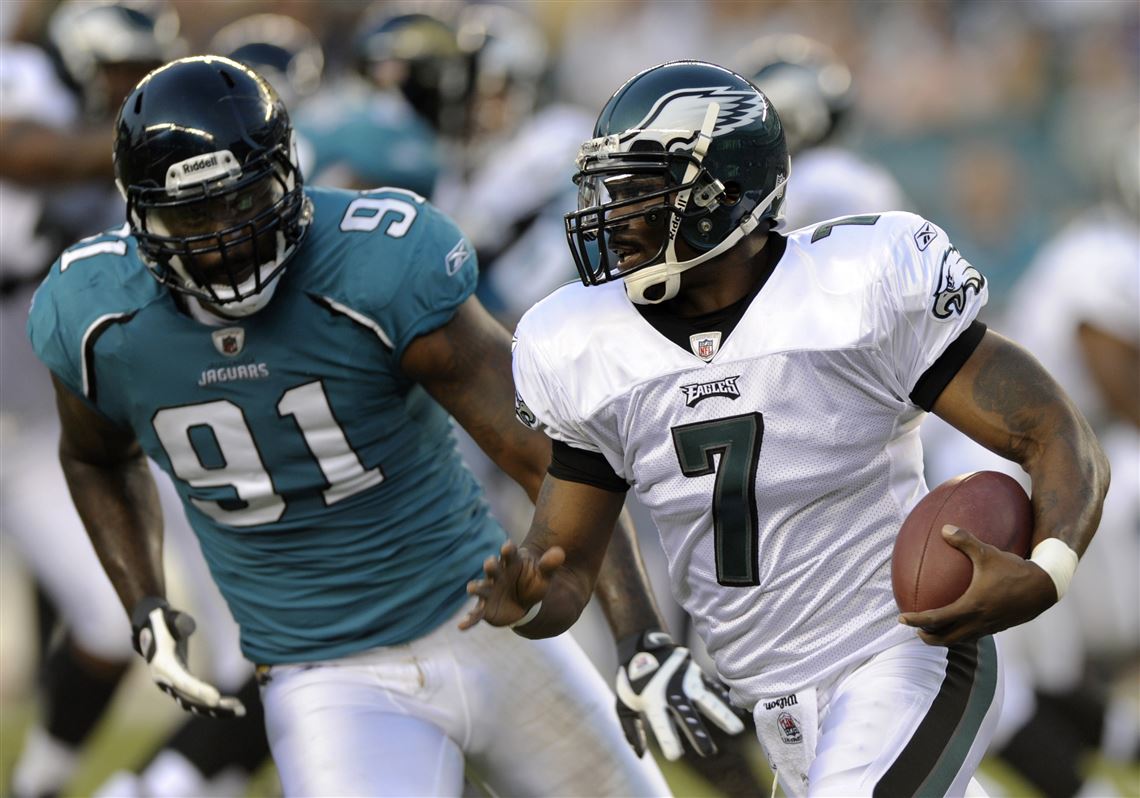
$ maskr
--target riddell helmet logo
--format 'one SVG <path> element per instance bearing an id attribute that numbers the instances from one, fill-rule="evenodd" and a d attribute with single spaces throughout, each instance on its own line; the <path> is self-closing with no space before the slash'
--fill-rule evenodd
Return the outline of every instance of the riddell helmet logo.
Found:
<path id="1" fill-rule="evenodd" d="M 712 133 L 714 138 L 747 125 L 758 119 L 767 118 L 768 104 L 763 95 L 756 91 L 741 90 L 727 86 L 679 89 L 662 96 L 639 123 L 632 128 L 630 132 L 650 129 L 695 131 L 700 129 L 709 103 L 715 101 L 720 105 L 715 127 Z"/>
<path id="2" fill-rule="evenodd" d="M 239 162 L 229 150 L 219 150 L 214 152 L 197 155 L 171 165 L 167 170 L 164 189 L 174 196 L 178 196 L 185 190 L 207 183 L 218 181 L 233 181 L 240 177 L 242 172 Z"/>
<path id="3" fill-rule="evenodd" d="M 202 170 L 209 167 L 216 166 L 218 162 L 217 155 L 213 154 L 210 156 L 196 160 L 182 162 L 181 165 L 183 174 L 191 174 Z"/>

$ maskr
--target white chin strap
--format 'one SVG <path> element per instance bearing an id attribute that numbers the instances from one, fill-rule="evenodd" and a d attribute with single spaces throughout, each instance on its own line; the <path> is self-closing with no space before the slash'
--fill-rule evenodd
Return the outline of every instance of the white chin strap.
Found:
<path id="1" fill-rule="evenodd" d="M 685 271 L 724 253 L 756 228 L 758 220 L 783 189 L 786 179 L 777 184 L 773 191 L 747 215 L 743 217 L 735 229 L 713 249 L 687 261 L 677 261 L 676 244 L 682 217 L 690 199 L 692 188 L 680 191 L 675 202 L 676 212 L 671 217 L 663 262 L 640 270 L 623 279 L 629 299 L 636 304 L 658 304 L 676 297 L 680 287 L 680 275 Z M 710 101 L 694 146 L 693 157 L 686 169 L 681 184 L 690 184 L 696 180 L 713 135 L 720 109 L 719 103 Z M 661 296 L 649 299 L 645 292 L 664 284 Z"/>
<path id="2" fill-rule="evenodd" d="M 264 276 L 274 270 L 279 263 L 291 256 L 297 245 L 286 248 L 284 234 L 278 230 L 276 234 L 277 253 L 281 253 L 275 259 L 258 267 L 259 274 L 253 274 L 238 286 L 237 294 L 231 285 L 215 285 L 211 287 L 222 303 L 215 303 L 205 298 L 199 298 L 200 302 L 216 313 L 227 317 L 238 318 L 248 316 L 264 308 L 273 296 L 284 270 L 280 271 L 270 282 L 265 283 Z M 173 271 L 188 285 L 195 285 L 178 256 L 171 258 L 170 264 Z M 249 294 L 243 299 L 235 301 L 224 301 L 239 294 Z M 260 292 L 252 293 L 256 288 L 259 275 L 262 280 L 263 287 Z"/>
<path id="3" fill-rule="evenodd" d="M 737 226 L 714 248 L 692 259 L 685 261 L 676 261 L 672 239 L 666 253 L 665 262 L 636 271 L 623 279 L 627 294 L 632 302 L 643 305 L 658 304 L 676 297 L 680 287 L 680 275 L 685 271 L 723 254 L 756 229 L 759 219 L 783 190 L 787 181 L 786 177 L 747 215 L 742 218 Z M 647 298 L 646 291 L 663 285 L 664 289 L 660 297 Z"/>
<path id="4" fill-rule="evenodd" d="M 253 314 L 264 308 L 272 298 L 283 274 L 283 270 L 259 292 L 239 301 L 222 304 L 214 304 L 202 299 L 203 303 L 208 305 L 216 313 L 233 318 L 242 318 Z M 244 287 L 253 288 L 253 278 Z M 225 287 L 229 291 L 233 291 L 229 287 Z M 216 292 L 221 290 L 215 287 Z"/>

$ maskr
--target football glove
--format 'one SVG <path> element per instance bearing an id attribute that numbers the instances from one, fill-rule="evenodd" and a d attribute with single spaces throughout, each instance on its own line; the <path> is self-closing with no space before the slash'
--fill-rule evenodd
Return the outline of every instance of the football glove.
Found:
<path id="1" fill-rule="evenodd" d="M 682 735 L 696 753 L 703 757 L 716 755 L 717 747 L 701 717 L 701 712 L 727 734 L 739 734 L 745 726 L 730 704 L 727 689 L 724 685 L 707 677 L 685 647 L 677 645 L 668 634 L 657 630 L 648 630 L 620 641 L 619 652 L 622 662 L 616 679 L 617 711 L 625 736 L 639 757 L 646 751 L 646 719 L 666 759 L 677 760 L 683 754 Z"/>
<path id="2" fill-rule="evenodd" d="M 172 696 L 184 710 L 197 714 L 225 718 L 245 716 L 245 707 L 237 697 L 221 696 L 217 688 L 194 677 L 187 669 L 187 655 L 188 639 L 197 626 L 189 614 L 172 609 L 164 599 L 148 596 L 137 603 L 131 615 L 134 649 L 147 660 L 151 677 L 160 689 Z"/>

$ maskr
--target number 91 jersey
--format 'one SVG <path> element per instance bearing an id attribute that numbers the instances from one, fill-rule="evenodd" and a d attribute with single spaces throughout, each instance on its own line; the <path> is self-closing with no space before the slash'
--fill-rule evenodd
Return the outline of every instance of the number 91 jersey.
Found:
<path id="1" fill-rule="evenodd" d="M 505 534 L 488 516 L 477 485 L 456 454 L 449 415 L 399 370 L 400 359 L 411 340 L 446 323 L 475 287 L 478 267 L 468 242 L 450 221 L 417 195 L 392 189 L 366 193 L 306 188 L 315 210 L 309 231 L 267 307 L 255 314 L 211 328 L 182 312 L 173 294 L 149 276 L 125 227 L 81 242 L 63 253 L 34 297 L 28 332 L 39 357 L 63 383 L 111 421 L 133 430 L 148 455 L 173 476 L 212 572 L 241 628 L 243 653 L 252 661 L 269 664 L 331 658 L 419 637 L 453 614 L 466 601 L 465 582 L 478 574 L 482 558 L 495 553 Z"/>
<path id="2" fill-rule="evenodd" d="M 894 536 L 907 512 L 925 492 L 918 427 L 924 413 L 910 398 L 918 380 L 971 323 L 986 300 L 985 280 L 950 244 L 941 229 L 908 213 L 843 218 L 792 233 L 770 277 L 718 350 L 695 335 L 691 352 L 663 336 L 631 305 L 621 283 L 587 288 L 580 284 L 566 285 L 530 310 L 517 327 L 514 366 L 519 418 L 572 446 L 602 454 L 648 509 L 661 535 L 674 595 L 691 616 L 737 701 L 750 707 L 760 698 L 791 693 L 914 633 L 898 624 L 889 571 Z"/>

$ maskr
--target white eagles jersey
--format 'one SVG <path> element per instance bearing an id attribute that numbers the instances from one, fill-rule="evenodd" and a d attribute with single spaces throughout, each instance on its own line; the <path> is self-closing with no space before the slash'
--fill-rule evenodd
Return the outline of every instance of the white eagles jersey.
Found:
<path id="1" fill-rule="evenodd" d="M 915 633 L 899 624 L 889 576 L 893 540 L 908 510 L 926 493 L 918 428 L 924 412 L 908 398 L 919 379 L 972 322 L 988 298 L 986 280 L 954 249 L 941 229 L 916 215 L 897 212 L 833 220 L 789 234 L 785 253 L 728 338 L 715 342 L 694 335 L 690 352 L 671 342 L 641 317 L 619 282 L 589 288 L 577 283 L 563 287 L 532 308 L 519 323 L 513 363 L 519 419 L 574 447 L 601 453 L 649 510 L 660 532 L 675 596 L 691 616 L 737 702 L 750 707 L 761 697 L 788 694 Z"/>

